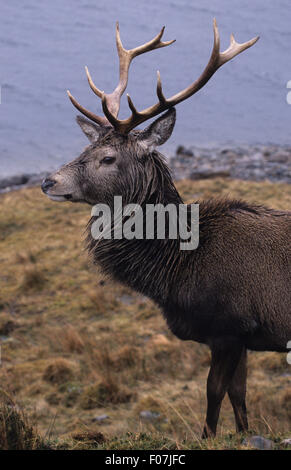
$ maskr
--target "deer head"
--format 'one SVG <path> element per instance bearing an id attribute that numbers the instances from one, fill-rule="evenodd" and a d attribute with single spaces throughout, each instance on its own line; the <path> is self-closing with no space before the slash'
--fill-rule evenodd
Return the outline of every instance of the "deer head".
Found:
<path id="1" fill-rule="evenodd" d="M 250 47 L 257 41 L 258 37 L 242 44 L 237 43 L 232 34 L 229 46 L 224 52 L 220 52 L 220 38 L 215 18 L 213 23 L 214 35 L 214 45 L 209 61 L 200 77 L 186 88 L 170 98 L 166 98 L 163 93 L 160 73 L 157 74 L 157 92 L 158 102 L 150 107 L 141 111 L 137 110 L 128 94 L 127 97 L 132 116 L 123 120 L 118 119 L 121 98 L 127 86 L 129 68 L 133 58 L 143 53 L 170 45 L 174 40 L 165 42 L 161 41 L 164 31 L 164 27 L 157 36 L 145 44 L 130 50 L 126 50 L 121 43 L 118 22 L 116 26 L 116 42 L 119 59 L 119 82 L 112 94 L 106 94 L 96 87 L 86 66 L 86 72 L 89 84 L 93 92 L 101 99 L 104 116 L 99 116 L 81 106 L 68 90 L 68 95 L 73 105 L 84 115 L 89 119 L 78 116 L 76 120 L 91 143 L 78 158 L 63 167 L 43 181 L 42 190 L 47 196 L 56 201 L 86 202 L 90 204 L 103 203 L 110 203 L 115 195 L 122 195 L 133 202 L 137 193 L 145 195 L 153 192 L 153 182 L 164 179 L 167 171 L 160 154 L 155 151 L 156 147 L 163 144 L 170 136 L 173 130 L 175 122 L 175 105 L 188 98 L 194 94 L 205 85 L 214 73 L 224 64 L 246 49 Z M 137 126 L 149 119 L 165 111 L 166 112 L 144 130 L 134 130 Z"/>

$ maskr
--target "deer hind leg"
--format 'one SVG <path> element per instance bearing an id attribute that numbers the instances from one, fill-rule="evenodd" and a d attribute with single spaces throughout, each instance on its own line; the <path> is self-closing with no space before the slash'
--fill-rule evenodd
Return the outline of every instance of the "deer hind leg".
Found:
<path id="1" fill-rule="evenodd" d="M 245 347 L 242 350 L 240 359 L 228 389 L 228 393 L 234 412 L 237 432 L 242 432 L 248 430 L 248 425 L 246 404 L 245 400 L 246 396 L 247 365 L 247 351 Z"/>
<path id="2" fill-rule="evenodd" d="M 221 338 L 219 340 L 215 340 L 211 345 L 211 350 L 212 354 L 211 365 L 207 381 L 207 409 L 206 420 L 202 436 L 202 439 L 216 435 L 216 429 L 222 401 L 229 388 L 238 365 L 242 354 L 243 346 L 237 339 Z"/>

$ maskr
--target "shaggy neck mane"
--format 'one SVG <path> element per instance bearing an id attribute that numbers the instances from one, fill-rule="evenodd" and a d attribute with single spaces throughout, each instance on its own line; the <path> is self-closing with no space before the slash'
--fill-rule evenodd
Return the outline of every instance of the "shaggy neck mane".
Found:
<path id="1" fill-rule="evenodd" d="M 178 192 L 173 182 L 169 169 L 166 164 L 163 156 L 156 151 L 148 155 L 144 155 L 142 159 L 136 164 L 131 166 L 128 176 L 125 179 L 126 183 L 122 195 L 125 204 L 132 203 L 137 203 L 143 207 L 146 204 L 158 204 L 158 203 L 166 205 L 170 203 L 176 205 L 184 203 Z M 136 163 L 136 155 L 133 156 Z"/>
<path id="2" fill-rule="evenodd" d="M 177 272 L 185 269 L 189 277 L 195 275 L 195 259 L 199 254 L 200 249 L 207 240 L 211 231 L 211 226 L 226 216 L 232 216 L 234 212 L 247 210 L 256 212 L 257 209 L 239 201 L 211 201 L 201 202 L 199 208 L 199 249 L 186 251 L 180 249 L 181 239 L 156 239 L 152 240 L 142 239 L 100 239 L 96 240 L 92 237 L 91 228 L 97 217 L 92 217 L 87 226 L 86 244 L 94 263 L 99 265 L 103 273 L 151 298 L 161 306 L 165 305 L 169 297 L 171 290 L 177 288 Z M 131 203 L 136 203 L 143 207 L 147 204 L 183 204 L 182 198 L 175 187 L 168 168 L 161 154 L 154 152 L 148 156 L 141 166 L 135 165 L 126 173 L 121 193 L 124 205 Z"/>
<path id="3" fill-rule="evenodd" d="M 100 239 L 96 240 L 92 237 L 91 228 L 97 217 L 92 217 L 87 226 L 87 235 L 86 240 L 87 248 L 95 263 L 99 265 L 104 274 L 152 298 L 160 303 L 166 285 L 165 276 L 170 280 L 180 259 L 179 240 L 160 239 L 148 240 L 144 239 L 140 240 L 116 239 Z M 139 165 L 132 165 L 126 176 L 126 180 L 120 193 L 123 199 L 123 205 L 131 203 L 139 204 L 142 208 L 147 204 L 182 204 L 183 202 L 173 182 L 168 168 L 165 163 L 162 155 L 157 152 L 145 156 L 146 160 Z M 156 267 L 163 265 L 167 272 L 162 272 Z"/>

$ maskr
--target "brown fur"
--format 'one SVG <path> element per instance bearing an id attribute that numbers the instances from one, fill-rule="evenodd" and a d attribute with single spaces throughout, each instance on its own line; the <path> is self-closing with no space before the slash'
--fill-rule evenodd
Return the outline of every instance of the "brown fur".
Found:
<path id="1" fill-rule="evenodd" d="M 233 406 L 238 431 L 248 429 L 245 400 L 246 388 L 246 349 L 256 350 L 287 351 L 287 342 L 291 340 L 291 212 L 278 211 L 236 200 L 210 200 L 200 202 L 200 232 L 198 249 L 190 251 L 180 251 L 179 240 L 164 239 L 144 240 L 96 240 L 92 238 L 90 229 L 95 217 L 90 220 L 87 231 L 87 245 L 95 263 L 99 264 L 105 273 L 154 300 L 161 308 L 171 331 L 182 340 L 192 340 L 208 344 L 212 352 L 212 360 L 207 386 L 208 405 L 204 437 L 215 434 L 222 399 L 227 391 Z M 122 195 L 124 204 L 135 202 L 143 206 L 148 203 L 181 204 L 182 200 L 175 187 L 163 157 L 152 148 L 155 141 L 163 143 L 172 131 L 175 115 L 172 109 L 143 132 L 134 131 L 127 136 L 118 135 L 116 131 L 98 127 L 79 117 L 79 123 L 93 143 L 78 159 L 62 168 L 50 178 L 52 188 L 43 190 L 51 197 L 60 194 L 64 195 L 62 200 L 85 201 L 90 203 L 105 202 L 112 207 L 114 195 Z M 109 152 L 115 159 L 109 167 L 103 163 L 103 157 Z"/>

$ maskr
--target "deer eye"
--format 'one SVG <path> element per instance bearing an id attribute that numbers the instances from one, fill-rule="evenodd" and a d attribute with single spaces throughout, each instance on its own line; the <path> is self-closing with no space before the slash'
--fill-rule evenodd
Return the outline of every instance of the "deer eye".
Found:
<path id="1" fill-rule="evenodd" d="M 107 156 L 103 158 L 100 162 L 101 164 L 105 163 L 103 164 L 110 164 L 114 163 L 116 159 L 115 157 Z"/>

